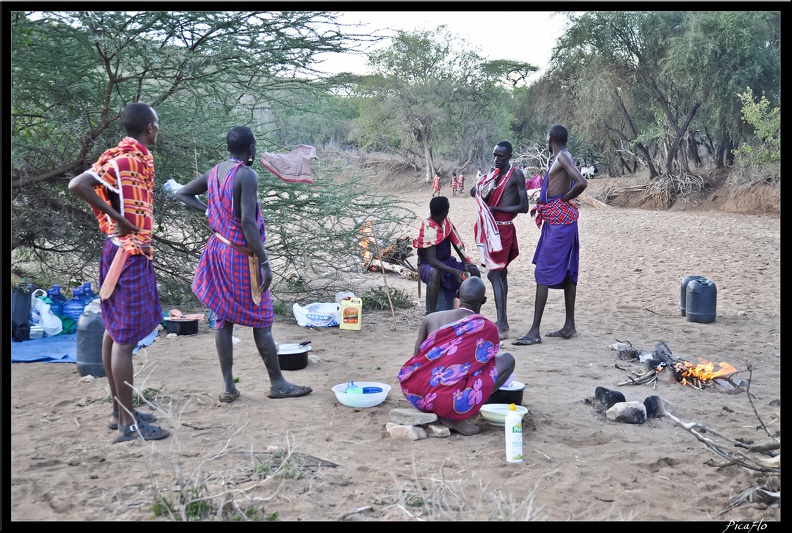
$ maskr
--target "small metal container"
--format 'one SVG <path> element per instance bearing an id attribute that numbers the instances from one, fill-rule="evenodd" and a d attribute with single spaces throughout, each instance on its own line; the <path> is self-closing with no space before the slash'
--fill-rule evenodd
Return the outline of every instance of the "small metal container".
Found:
<path id="1" fill-rule="evenodd" d="M 283 344 L 278 346 L 278 357 L 281 370 L 298 370 L 306 368 L 308 364 L 308 352 L 311 350 L 310 341 L 305 341 L 298 344 Z"/>

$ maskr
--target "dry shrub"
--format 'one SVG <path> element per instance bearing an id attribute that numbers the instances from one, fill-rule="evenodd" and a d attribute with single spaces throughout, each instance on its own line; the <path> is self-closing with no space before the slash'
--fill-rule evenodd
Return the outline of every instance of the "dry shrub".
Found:
<path id="1" fill-rule="evenodd" d="M 542 520 L 539 514 L 540 509 L 534 507 L 533 489 L 529 491 L 526 497 L 520 498 L 502 489 L 493 489 L 479 479 L 446 479 L 442 465 L 440 479 L 419 472 L 413 456 L 413 479 L 401 485 L 396 478 L 394 485 L 400 488 L 399 502 L 387 507 L 393 515 L 384 519 L 428 521 L 520 521 Z"/>
<path id="2" fill-rule="evenodd" d="M 733 168 L 726 181 L 727 186 L 732 192 L 741 193 L 755 185 L 760 184 L 776 185 L 780 183 L 780 164 L 769 164 L 760 166 L 738 165 Z"/>
<path id="3" fill-rule="evenodd" d="M 652 203 L 657 204 L 662 208 L 668 208 L 674 205 L 677 199 L 685 197 L 694 193 L 699 193 L 703 191 L 706 185 L 704 178 L 699 175 L 693 174 L 684 174 L 679 176 L 672 174 L 663 174 L 650 181 L 646 186 L 642 199 L 642 203 Z"/>

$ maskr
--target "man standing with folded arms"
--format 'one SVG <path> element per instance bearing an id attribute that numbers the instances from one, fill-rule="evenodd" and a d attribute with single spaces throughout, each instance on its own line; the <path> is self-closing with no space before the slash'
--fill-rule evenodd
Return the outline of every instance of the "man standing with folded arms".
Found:
<path id="1" fill-rule="evenodd" d="M 101 231 L 108 236 L 102 251 L 99 280 L 102 317 L 105 328 L 102 350 L 102 359 L 114 404 L 108 428 L 118 430 L 117 442 L 139 439 L 156 440 L 169 436 L 169 432 L 153 424 L 156 416 L 135 410 L 133 404 L 133 350 L 141 340 L 154 331 L 163 318 L 152 258 L 154 162 L 148 147 L 155 144 L 160 130 L 156 111 L 148 104 L 137 102 L 124 107 L 120 119 L 127 135 L 117 146 L 106 150 L 91 168 L 70 181 L 68 189 L 87 202 L 97 217 Z"/>

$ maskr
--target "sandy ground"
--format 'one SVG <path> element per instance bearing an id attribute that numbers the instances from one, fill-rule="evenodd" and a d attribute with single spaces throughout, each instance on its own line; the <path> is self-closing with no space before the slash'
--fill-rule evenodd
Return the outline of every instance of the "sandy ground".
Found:
<path id="1" fill-rule="evenodd" d="M 424 308 L 415 282 L 388 273 L 388 286 L 408 291 L 416 300 L 413 310 L 364 311 L 362 331 L 302 328 L 290 317 L 279 317 L 273 329 L 278 343 L 311 341 L 313 361 L 303 370 L 284 372 L 290 381 L 314 387 L 311 396 L 289 400 L 267 399 L 268 379 L 248 328 L 238 328 L 235 367 L 241 397 L 231 405 L 217 402 L 222 383 L 211 330 L 203 323 L 197 335 L 166 338 L 164 331 L 155 343 L 135 356 L 137 388 L 157 390 L 157 415 L 173 436 L 163 441 L 113 444 L 114 433 L 106 428 L 110 410 L 105 379 L 82 380 L 73 364 L 10 364 L 10 488 L 11 521 L 118 521 L 171 520 L 154 514 L 154 502 L 163 497 L 179 514 L 181 497 L 204 497 L 216 520 L 240 519 L 240 508 L 256 519 L 291 521 L 374 520 L 704 521 L 725 524 L 729 521 L 780 521 L 780 508 L 751 502 L 730 508 L 729 501 L 754 485 L 780 492 L 780 475 L 733 465 L 703 442 L 708 438 L 728 454 L 741 450 L 729 441 L 763 444 L 780 441 L 780 218 L 697 210 L 659 211 L 583 206 L 580 219 L 581 267 L 577 297 L 577 337 L 567 340 L 546 337 L 541 345 L 516 347 L 507 340 L 500 348 L 516 355 L 516 379 L 525 383 L 524 463 L 506 463 L 503 430 L 476 418 L 481 434 L 409 441 L 390 437 L 385 428 L 391 409 L 410 406 L 398 388 L 397 370 L 411 353 Z M 678 383 L 666 368 L 655 384 L 623 385 L 644 371 L 640 363 L 623 360 L 610 347 L 619 341 L 648 352 L 664 341 L 674 356 L 692 361 L 728 362 L 739 371 L 734 377 L 750 381 L 749 391 L 732 394 L 711 385 L 700 389 Z M 513 338 L 527 331 L 532 318 L 535 286 L 531 258 L 540 231 L 525 214 L 516 220 L 521 252 L 510 270 L 509 319 Z M 669 402 L 680 422 L 702 424 L 699 438 L 667 416 L 632 425 L 613 421 L 589 402 L 598 386 L 620 391 L 630 401 L 657 395 Z M 687 321 L 680 313 L 680 286 L 683 276 L 704 275 L 717 285 L 717 319 L 707 324 Z M 330 387 L 351 380 L 384 382 L 394 386 L 384 404 L 359 411 L 339 404 Z M 451 215 L 475 255 L 472 233 L 474 202 L 468 196 L 451 199 Z M 543 334 L 563 325 L 563 292 L 551 290 L 542 326 Z M 379 272 L 350 277 L 349 290 L 384 284 Z M 432 188 L 400 195 L 428 208 Z M 482 313 L 496 319 L 492 293 Z M 591 193 L 606 180 L 592 180 Z"/>

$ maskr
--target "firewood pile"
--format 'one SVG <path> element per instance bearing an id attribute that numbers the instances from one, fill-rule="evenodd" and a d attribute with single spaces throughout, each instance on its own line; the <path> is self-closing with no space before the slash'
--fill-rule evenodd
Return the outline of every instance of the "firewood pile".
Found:
<path id="1" fill-rule="evenodd" d="M 671 373 L 677 382 L 700 390 L 715 385 L 722 391 L 733 394 L 744 392 L 746 385 L 745 381 L 740 379 L 732 379 L 737 369 L 725 362 L 718 363 L 719 368 L 715 370 L 715 364 L 702 358 L 698 364 L 689 361 L 672 355 L 671 351 L 664 342 L 659 342 L 653 352 L 646 352 L 633 348 L 629 342 L 620 342 L 611 346 L 611 349 L 618 351 L 620 360 L 637 360 L 643 363 L 641 371 L 630 370 L 616 365 L 618 369 L 630 372 L 627 379 L 618 385 L 634 385 L 653 384 L 656 388 L 657 380 L 665 370 Z"/>
<path id="2" fill-rule="evenodd" d="M 417 280 L 418 276 L 417 269 L 410 263 L 408 259 L 413 253 L 412 240 L 408 237 L 400 237 L 395 242 L 386 246 L 378 251 L 371 243 L 367 243 L 368 259 L 364 264 L 364 270 L 383 270 L 397 273 L 410 280 Z"/>

